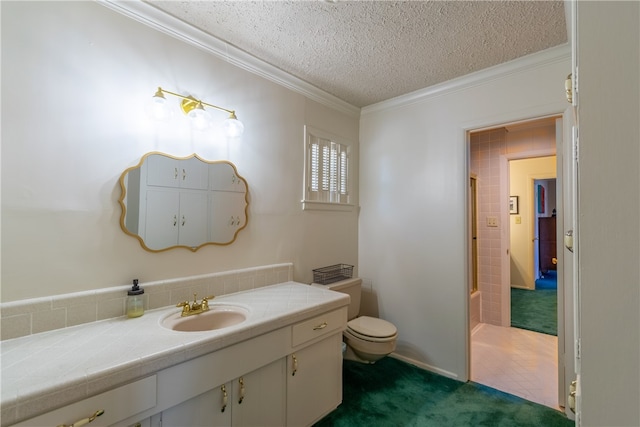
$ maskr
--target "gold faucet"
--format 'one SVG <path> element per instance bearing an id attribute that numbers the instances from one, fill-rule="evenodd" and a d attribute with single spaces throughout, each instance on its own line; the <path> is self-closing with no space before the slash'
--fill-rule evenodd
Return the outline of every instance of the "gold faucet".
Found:
<path id="1" fill-rule="evenodd" d="M 199 314 L 209 310 L 209 300 L 215 298 L 215 296 L 204 297 L 201 302 L 197 302 L 197 294 L 194 293 L 194 299 L 192 303 L 185 301 L 181 302 L 176 305 L 178 307 L 182 307 L 182 311 L 181 315 L 182 317 Z"/>

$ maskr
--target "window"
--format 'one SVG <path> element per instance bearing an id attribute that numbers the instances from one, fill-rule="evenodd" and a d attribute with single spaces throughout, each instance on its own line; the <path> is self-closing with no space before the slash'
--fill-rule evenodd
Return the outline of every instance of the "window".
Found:
<path id="1" fill-rule="evenodd" d="M 303 209 L 351 210 L 353 206 L 351 204 L 349 170 L 350 172 L 350 144 L 319 130 L 306 126 L 305 131 L 305 180 Z"/>

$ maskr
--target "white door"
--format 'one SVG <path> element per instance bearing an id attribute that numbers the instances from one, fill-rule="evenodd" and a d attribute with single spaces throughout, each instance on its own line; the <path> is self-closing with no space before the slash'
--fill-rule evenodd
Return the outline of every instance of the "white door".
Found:
<path id="1" fill-rule="evenodd" d="M 577 231 L 577 175 L 576 142 L 574 136 L 574 123 L 573 108 L 569 107 L 563 114 L 563 118 L 558 120 L 557 127 L 558 176 L 560 181 L 557 189 L 558 201 L 562 205 L 561 215 L 558 219 L 557 234 L 557 251 L 559 263 L 558 280 L 558 355 L 559 379 L 558 383 L 560 400 L 560 404 L 564 406 L 568 416 L 573 419 L 575 416 L 571 406 L 575 406 L 569 397 L 571 384 L 576 379 L 579 368 L 578 354 L 576 351 L 579 334 L 579 306 L 576 302 L 578 297 L 577 262 L 577 247 L 573 241 Z"/>

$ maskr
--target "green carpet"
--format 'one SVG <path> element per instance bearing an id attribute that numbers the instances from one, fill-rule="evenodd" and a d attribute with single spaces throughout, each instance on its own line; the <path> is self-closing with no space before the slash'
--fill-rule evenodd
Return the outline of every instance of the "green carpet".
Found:
<path id="1" fill-rule="evenodd" d="M 509 426 L 562 427 L 575 425 L 563 413 L 497 390 L 471 382 L 464 383 L 441 376 L 387 356 L 372 366 L 344 360 L 343 377 L 343 403 L 334 411 L 314 426 L 319 427 L 403 427 L 407 426 L 426 427 L 455 427 L 480 426 L 503 427 Z"/>
<path id="2" fill-rule="evenodd" d="M 543 289 L 531 290 L 511 288 L 511 326 L 514 327 L 557 336 L 557 289 Z"/>

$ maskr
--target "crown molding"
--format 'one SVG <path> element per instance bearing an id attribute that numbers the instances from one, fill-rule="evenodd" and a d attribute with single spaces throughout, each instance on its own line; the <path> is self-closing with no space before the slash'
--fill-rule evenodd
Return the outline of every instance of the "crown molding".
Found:
<path id="1" fill-rule="evenodd" d="M 289 89 L 319 103 L 354 117 L 359 117 L 360 109 L 320 89 L 241 50 L 154 7 L 150 4 L 140 1 L 96 0 L 99 4 L 161 32 L 205 51 L 231 64 Z"/>
<path id="2" fill-rule="evenodd" d="M 421 102 L 427 99 L 466 89 L 514 74 L 533 69 L 550 64 L 564 61 L 571 60 L 571 44 L 563 44 L 504 63 L 457 78 L 384 101 L 364 107 L 361 111 L 361 116 L 373 113 L 397 108 Z"/>

